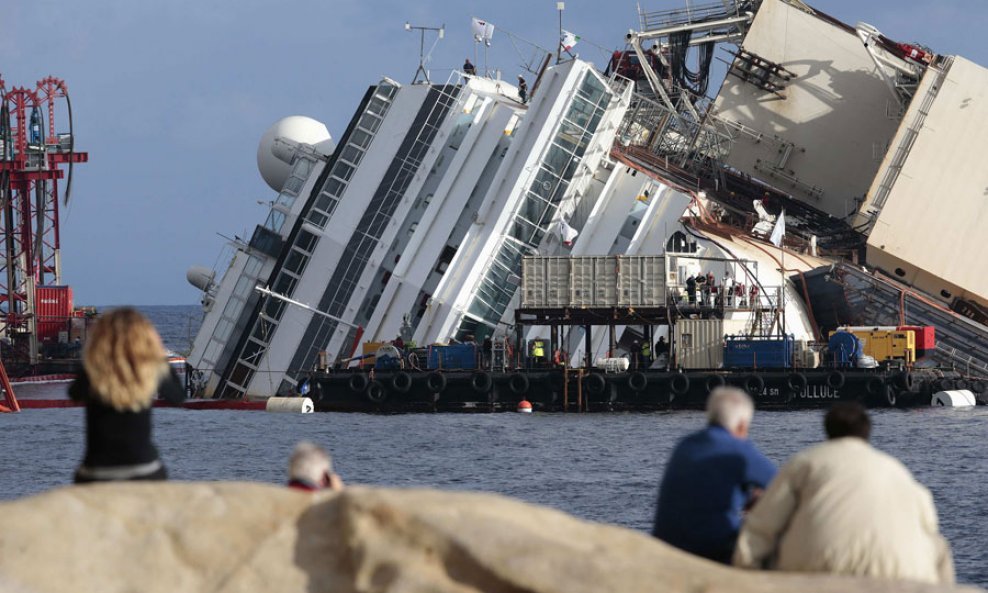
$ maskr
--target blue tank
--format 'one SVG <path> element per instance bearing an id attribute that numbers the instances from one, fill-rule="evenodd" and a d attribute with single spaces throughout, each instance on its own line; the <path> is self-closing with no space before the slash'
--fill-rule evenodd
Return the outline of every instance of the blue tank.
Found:
<path id="1" fill-rule="evenodd" d="M 857 357 L 862 351 L 862 346 L 860 341 L 854 334 L 844 331 L 837 331 L 830 338 L 828 342 L 828 349 L 829 353 L 827 362 L 840 367 L 853 367 Z"/>

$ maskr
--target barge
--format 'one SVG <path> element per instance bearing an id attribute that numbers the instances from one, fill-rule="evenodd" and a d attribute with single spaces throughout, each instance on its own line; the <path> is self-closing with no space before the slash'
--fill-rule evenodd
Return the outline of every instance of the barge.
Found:
<path id="1" fill-rule="evenodd" d="M 909 407 L 930 406 L 935 393 L 969 389 L 981 405 L 988 403 L 988 383 L 982 380 L 969 381 L 957 372 L 937 370 L 885 371 L 858 369 L 795 369 L 788 371 L 757 370 L 726 372 L 720 369 L 681 371 L 647 369 L 613 373 L 567 369 L 547 370 L 518 369 L 509 371 L 465 370 L 426 370 L 314 372 L 308 378 L 308 394 L 318 411 L 392 413 L 427 412 L 487 412 L 516 411 L 522 401 L 529 401 L 535 411 L 557 412 L 648 411 L 683 409 L 702 409 L 711 390 L 722 385 L 735 385 L 749 392 L 759 409 L 793 409 L 826 407 L 837 401 L 858 401 L 870 407 Z"/>

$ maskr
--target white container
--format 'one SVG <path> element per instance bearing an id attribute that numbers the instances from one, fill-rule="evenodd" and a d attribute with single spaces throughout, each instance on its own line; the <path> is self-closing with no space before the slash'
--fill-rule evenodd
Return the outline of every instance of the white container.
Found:
<path id="1" fill-rule="evenodd" d="M 976 400 L 972 392 L 968 390 L 951 390 L 949 391 L 941 391 L 934 394 L 931 403 L 932 406 L 954 407 L 970 407 L 976 405 Z"/>
<path id="2" fill-rule="evenodd" d="M 615 258 L 617 264 L 618 298 L 617 306 L 662 306 L 666 303 L 665 292 L 665 267 L 664 256 L 646 256 L 620 257 Z"/>
<path id="3" fill-rule="evenodd" d="M 267 399 L 265 410 L 268 412 L 281 413 L 314 413 L 314 405 L 311 399 L 307 397 L 271 397 Z"/>
<path id="4" fill-rule="evenodd" d="M 522 307 L 578 307 L 582 308 L 627 306 L 634 307 L 648 306 L 653 307 L 663 306 L 666 302 L 665 263 L 663 256 L 619 256 L 545 257 L 538 256 L 523 258 Z"/>

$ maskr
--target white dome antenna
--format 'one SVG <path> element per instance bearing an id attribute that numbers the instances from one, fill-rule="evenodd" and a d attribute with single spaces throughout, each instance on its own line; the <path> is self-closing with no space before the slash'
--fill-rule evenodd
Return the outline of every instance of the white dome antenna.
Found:
<path id="1" fill-rule="evenodd" d="M 274 190 L 280 192 L 291 172 L 291 167 L 298 144 L 306 144 L 317 146 L 322 153 L 332 153 L 333 147 L 331 135 L 324 124 L 312 118 L 297 115 L 283 118 L 271 126 L 264 134 L 259 143 L 257 154 L 258 169 L 265 182 Z"/>

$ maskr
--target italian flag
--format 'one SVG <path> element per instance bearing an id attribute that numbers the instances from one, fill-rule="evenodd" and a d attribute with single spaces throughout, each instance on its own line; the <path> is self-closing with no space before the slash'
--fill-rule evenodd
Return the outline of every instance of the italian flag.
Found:
<path id="1" fill-rule="evenodd" d="M 577 43 L 582 37 L 576 35 L 569 31 L 563 30 L 560 42 L 563 50 L 569 52 Z"/>

